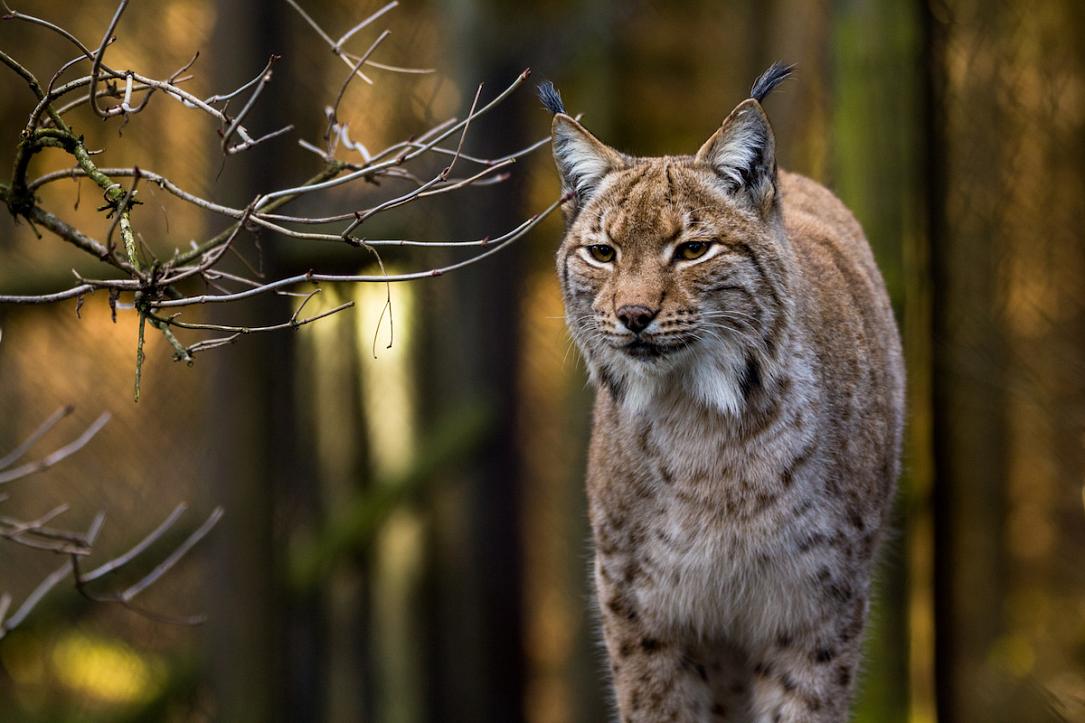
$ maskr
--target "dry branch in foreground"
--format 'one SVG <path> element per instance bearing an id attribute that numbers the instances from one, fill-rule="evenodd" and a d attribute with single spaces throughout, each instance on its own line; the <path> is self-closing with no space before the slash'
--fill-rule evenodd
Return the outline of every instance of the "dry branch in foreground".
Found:
<path id="1" fill-rule="evenodd" d="M 68 504 L 61 504 L 30 520 L 24 520 L 0 513 L 0 542 L 17 545 L 63 558 L 63 562 L 39 583 L 13 611 L 13 597 L 7 592 L 0 593 L 0 639 L 21 624 L 53 588 L 70 577 L 80 595 L 94 602 L 118 604 L 153 619 L 182 624 L 202 623 L 202 616 L 173 617 L 142 607 L 136 598 L 173 568 L 218 522 L 224 511 L 217 507 L 200 526 L 191 533 L 142 578 L 120 590 L 102 590 L 99 582 L 133 562 L 145 557 L 148 550 L 166 536 L 184 513 L 186 504 L 178 504 L 165 520 L 124 553 L 91 569 L 85 569 L 85 560 L 93 553 L 95 541 L 105 521 L 105 513 L 99 512 L 85 531 L 56 527 L 55 522 L 70 509 Z M 74 410 L 67 406 L 58 410 L 43 422 L 29 437 L 0 459 L 0 488 L 43 471 L 83 448 L 109 422 L 110 414 L 104 413 L 71 441 L 39 459 L 20 463 L 33 447 Z M 8 499 L 8 495 L 0 492 L 0 505 Z"/>
<path id="2" fill-rule="evenodd" d="M 464 153 L 464 142 L 473 121 L 495 109 L 526 81 L 527 69 L 494 97 L 484 100 L 481 85 L 466 115 L 441 122 L 422 133 L 372 153 L 352 137 L 338 110 L 351 81 L 375 82 L 366 72 L 425 73 L 431 70 L 396 66 L 376 59 L 390 31 L 378 33 L 357 54 L 346 48 L 398 3 L 391 2 L 334 38 L 294 0 L 286 0 L 349 70 L 326 109 L 327 127 L 321 139 L 296 141 L 314 154 L 314 171 L 308 179 L 259 194 L 244 208 L 230 207 L 185 190 L 165 175 L 143 166 L 110 167 L 86 147 L 72 117 L 82 111 L 87 121 L 117 119 L 124 123 L 139 115 L 157 97 L 209 117 L 218 128 L 222 158 L 269 147 L 294 130 L 290 125 L 256 137 L 248 124 L 257 116 L 260 96 L 272 79 L 278 56 L 271 57 L 255 77 L 229 92 L 200 97 L 183 88 L 199 54 L 167 78 L 156 78 L 132 68 L 114 68 L 105 62 L 129 2 L 121 0 L 98 43 L 90 47 L 58 24 L 4 6 L 3 20 L 40 28 L 71 47 L 76 56 L 59 68 L 44 85 L 20 62 L 0 50 L 0 61 L 24 80 L 35 101 L 18 144 L 11 181 L 0 184 L 0 198 L 12 214 L 76 247 L 107 265 L 104 278 L 77 277 L 72 287 L 44 295 L 0 295 L 0 304 L 42 304 L 74 299 L 79 309 L 87 296 L 103 292 L 115 314 L 118 303 L 130 304 L 138 313 L 135 395 L 139 397 L 145 330 L 148 324 L 169 340 L 176 359 L 191 362 L 194 353 L 231 343 L 244 334 L 294 329 L 350 307 L 350 303 L 304 318 L 299 311 L 281 324 L 254 327 L 184 322 L 179 316 L 187 306 L 229 303 L 268 293 L 299 295 L 307 302 L 324 282 L 391 283 L 437 276 L 478 262 L 516 241 L 559 206 L 559 200 L 510 229 L 469 241 L 430 241 L 366 238 L 361 232 L 366 222 L 382 212 L 437 195 L 503 181 L 517 159 L 549 142 L 545 139 L 497 158 L 483 158 Z M 310 243 L 344 244 L 373 253 L 383 271 L 378 252 L 384 246 L 455 247 L 469 252 L 462 260 L 401 274 L 346 275 L 310 272 L 271 280 L 254 271 L 247 275 L 226 272 L 219 266 L 242 232 L 269 232 Z M 224 230 L 185 249 L 145 241 L 137 229 L 141 184 L 153 184 L 185 203 L 225 218 Z M 107 229 L 103 239 L 67 223 L 53 210 L 44 207 L 36 194 L 41 188 L 64 178 L 88 178 L 102 191 Z M 405 185 L 402 193 L 378 204 L 323 217 L 284 214 L 281 209 L 294 200 L 354 184 L 374 183 L 385 178 Z M 62 152 L 72 157 L 72 167 L 31 178 L 32 159 L 44 152 Z M 416 160 L 443 159 L 440 170 L 431 176 L 418 175 Z"/>

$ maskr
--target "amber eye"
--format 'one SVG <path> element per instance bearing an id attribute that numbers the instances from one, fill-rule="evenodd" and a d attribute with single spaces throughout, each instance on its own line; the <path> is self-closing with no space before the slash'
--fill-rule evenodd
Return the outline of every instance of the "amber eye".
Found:
<path id="1" fill-rule="evenodd" d="M 587 247 L 590 255 L 597 261 L 603 263 L 609 263 L 613 261 L 616 255 L 614 247 L 604 244 L 595 244 Z"/>
<path id="2" fill-rule="evenodd" d="M 675 258 L 679 260 L 693 260 L 699 258 L 705 254 L 710 246 L 710 242 L 696 241 L 680 244 L 675 250 Z"/>

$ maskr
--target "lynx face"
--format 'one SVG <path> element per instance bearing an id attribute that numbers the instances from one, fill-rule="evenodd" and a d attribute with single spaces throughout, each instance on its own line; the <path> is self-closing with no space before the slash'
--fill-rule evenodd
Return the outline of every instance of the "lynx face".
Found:
<path id="1" fill-rule="evenodd" d="M 741 409 L 742 389 L 767 367 L 763 362 L 773 347 L 774 328 L 786 312 L 786 237 L 781 233 L 774 185 L 771 131 L 758 106 L 742 104 L 696 156 L 631 159 L 603 145 L 567 115 L 554 117 L 554 153 L 571 199 L 566 203 L 567 233 L 557 255 L 568 325 L 597 383 L 605 384 L 619 402 L 640 408 L 678 388 L 721 412 L 736 413 Z"/>

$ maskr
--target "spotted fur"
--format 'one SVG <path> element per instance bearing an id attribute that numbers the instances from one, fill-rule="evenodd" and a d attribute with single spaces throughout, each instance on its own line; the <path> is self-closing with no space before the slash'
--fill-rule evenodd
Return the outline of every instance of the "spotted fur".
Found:
<path id="1" fill-rule="evenodd" d="M 742 102 L 696 155 L 636 159 L 607 147 L 565 113 L 554 117 L 553 150 L 563 185 L 571 193 L 565 207 L 567 233 L 556 256 L 568 324 L 597 389 L 586 486 L 595 547 L 594 577 L 620 717 L 623 723 L 670 721 L 844 721 L 856 683 L 873 564 L 897 478 L 903 413 L 903 368 L 898 334 L 881 276 L 858 222 L 829 191 L 809 179 L 776 170 L 773 132 L 757 98 Z M 779 71 L 756 86 L 765 93 L 782 78 Z"/>

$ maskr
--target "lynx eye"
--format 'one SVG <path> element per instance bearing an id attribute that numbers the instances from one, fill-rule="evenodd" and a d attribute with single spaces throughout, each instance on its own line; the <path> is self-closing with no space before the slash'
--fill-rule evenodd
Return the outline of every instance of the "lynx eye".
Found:
<path id="1" fill-rule="evenodd" d="M 703 256 L 711 246 L 711 242 L 699 241 L 692 241 L 683 243 L 676 247 L 674 255 L 676 260 L 694 260 Z"/>
<path id="2" fill-rule="evenodd" d="M 594 260 L 603 263 L 609 263 L 613 261 L 616 255 L 614 247 L 604 244 L 595 244 L 587 247 L 589 253 Z"/>

